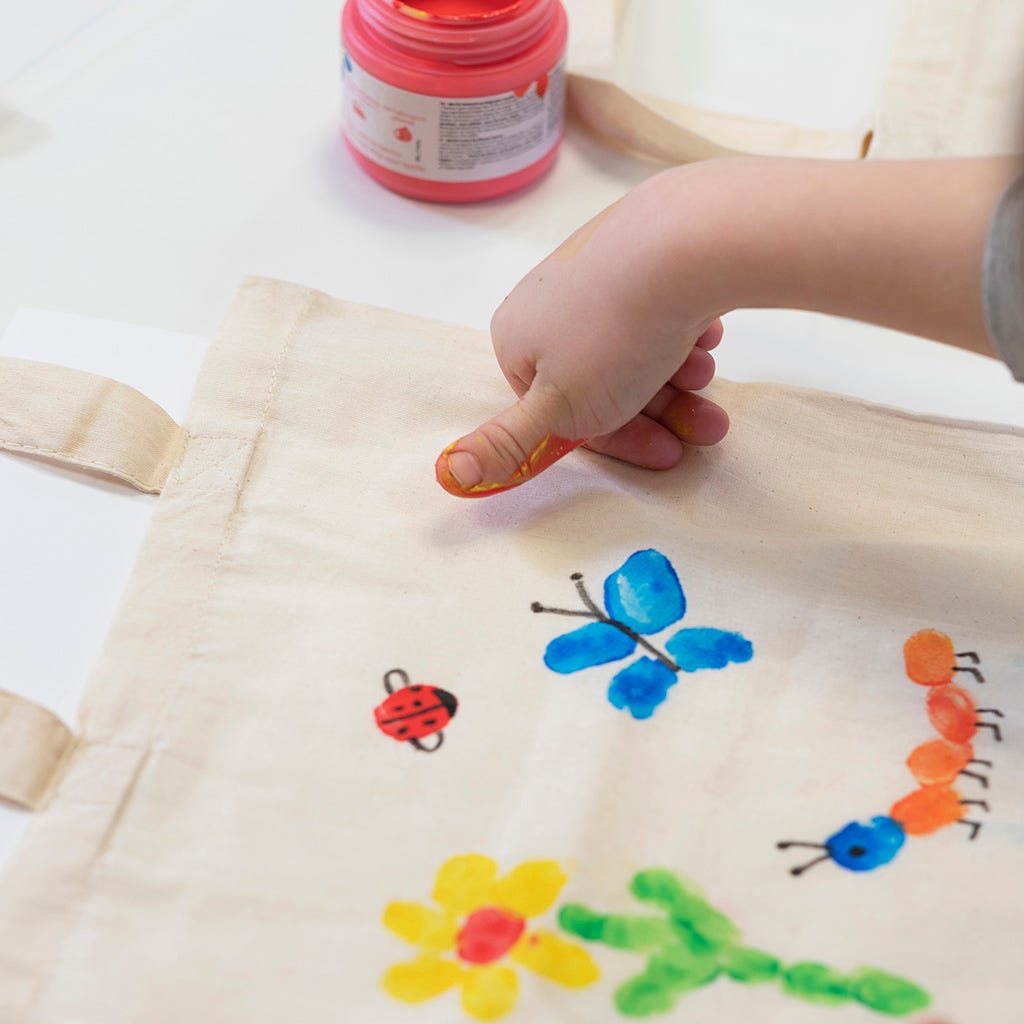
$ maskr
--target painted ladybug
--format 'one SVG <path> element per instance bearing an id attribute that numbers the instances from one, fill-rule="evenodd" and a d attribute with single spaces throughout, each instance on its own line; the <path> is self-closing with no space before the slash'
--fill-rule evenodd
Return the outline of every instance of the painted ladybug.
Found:
<path id="1" fill-rule="evenodd" d="M 384 674 L 384 686 L 389 695 L 374 711 L 375 720 L 381 731 L 399 741 L 410 743 L 415 749 L 425 752 L 434 752 L 440 748 L 444 738 L 442 730 L 455 715 L 459 703 L 454 695 L 438 687 L 420 684 L 410 685 L 409 675 L 403 669 L 394 669 Z M 435 734 L 437 738 L 435 745 L 425 746 L 420 740 Z M 398 680 L 397 688 L 393 680 Z"/>

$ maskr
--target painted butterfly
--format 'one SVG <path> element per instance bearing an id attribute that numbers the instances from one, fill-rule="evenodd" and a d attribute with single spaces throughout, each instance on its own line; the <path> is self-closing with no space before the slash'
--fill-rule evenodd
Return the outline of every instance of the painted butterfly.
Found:
<path id="1" fill-rule="evenodd" d="M 544 662 L 553 672 L 568 674 L 631 657 L 638 647 L 648 652 L 614 675 L 607 697 L 616 708 L 627 709 L 636 720 L 650 718 L 677 680 L 678 673 L 723 668 L 729 664 L 747 662 L 753 657 L 753 645 L 739 633 L 704 627 L 680 629 L 665 642 L 664 652 L 645 639 L 680 621 L 686 612 L 686 598 L 671 562 L 655 549 L 637 551 L 604 580 L 604 611 L 589 595 L 580 572 L 571 576 L 585 610 L 551 608 L 534 601 L 532 611 L 585 618 L 595 621 L 554 639 L 546 648 Z"/>

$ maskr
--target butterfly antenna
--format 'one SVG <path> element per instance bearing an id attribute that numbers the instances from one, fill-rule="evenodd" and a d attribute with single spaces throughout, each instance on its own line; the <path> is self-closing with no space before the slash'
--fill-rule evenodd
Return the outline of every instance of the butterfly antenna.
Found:
<path id="1" fill-rule="evenodd" d="M 581 600 L 587 609 L 600 619 L 604 620 L 606 617 L 591 598 L 588 593 L 584 582 L 582 573 L 576 572 L 570 577 L 574 584 Z"/>

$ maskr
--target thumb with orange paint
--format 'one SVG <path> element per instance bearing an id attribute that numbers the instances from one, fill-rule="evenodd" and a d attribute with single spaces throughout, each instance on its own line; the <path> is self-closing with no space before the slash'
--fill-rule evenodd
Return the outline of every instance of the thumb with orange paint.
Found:
<path id="1" fill-rule="evenodd" d="M 536 475 L 583 443 L 584 439 L 568 439 L 554 433 L 554 427 L 566 418 L 557 398 L 545 397 L 538 388 L 532 388 L 520 401 L 448 447 L 439 457 L 435 465 L 437 480 L 446 491 L 458 497 L 484 497 L 503 492 L 517 486 Z"/>
<path id="2" fill-rule="evenodd" d="M 695 392 L 709 384 L 716 369 L 711 351 L 723 333 L 698 261 L 681 289 L 679 273 L 666 274 L 665 265 L 672 262 L 673 233 L 664 229 L 661 186 L 657 178 L 641 186 L 580 229 L 521 281 L 493 316 L 490 330 L 499 367 L 520 400 L 445 449 L 436 462 L 437 480 L 446 491 L 460 497 L 489 497 L 528 481 L 580 445 L 645 468 L 666 469 L 678 463 L 685 445 L 716 444 L 728 430 L 728 418 L 721 408 Z"/>

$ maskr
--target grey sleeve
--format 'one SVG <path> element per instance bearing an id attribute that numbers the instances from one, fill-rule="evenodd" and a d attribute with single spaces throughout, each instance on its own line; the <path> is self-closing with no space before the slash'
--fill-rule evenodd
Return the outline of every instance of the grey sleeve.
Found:
<path id="1" fill-rule="evenodd" d="M 985 246 L 983 272 L 983 306 L 989 336 L 995 350 L 1007 365 L 1017 381 L 1024 382 L 1024 176 L 1020 176 L 1004 193 L 996 209 Z"/>

